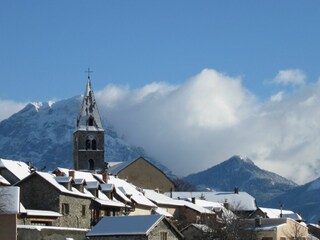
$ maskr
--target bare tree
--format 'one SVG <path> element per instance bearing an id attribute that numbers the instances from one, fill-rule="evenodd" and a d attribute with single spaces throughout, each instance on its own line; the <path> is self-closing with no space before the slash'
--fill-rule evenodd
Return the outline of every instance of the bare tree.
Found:
<path id="1" fill-rule="evenodd" d="M 290 219 L 288 219 L 287 224 L 287 228 L 283 231 L 285 236 L 289 239 L 294 240 L 306 240 L 308 236 L 308 232 L 307 227 L 299 223 L 294 220 Z"/>

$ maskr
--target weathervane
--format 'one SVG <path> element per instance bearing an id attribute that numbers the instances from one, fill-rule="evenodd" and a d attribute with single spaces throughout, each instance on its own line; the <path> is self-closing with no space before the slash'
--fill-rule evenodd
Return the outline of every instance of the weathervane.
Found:
<path id="1" fill-rule="evenodd" d="M 90 79 L 90 73 L 92 73 L 94 72 L 90 70 L 90 68 L 89 66 L 87 71 L 85 71 L 88 75 L 88 79 Z"/>

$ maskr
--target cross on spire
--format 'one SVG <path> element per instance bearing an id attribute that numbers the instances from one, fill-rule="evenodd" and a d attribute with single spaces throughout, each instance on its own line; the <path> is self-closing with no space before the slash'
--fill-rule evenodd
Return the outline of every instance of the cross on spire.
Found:
<path id="1" fill-rule="evenodd" d="M 90 70 L 90 67 L 87 68 L 89 69 L 85 71 L 88 75 L 88 79 L 90 79 L 90 73 L 92 73 L 94 72 Z"/>

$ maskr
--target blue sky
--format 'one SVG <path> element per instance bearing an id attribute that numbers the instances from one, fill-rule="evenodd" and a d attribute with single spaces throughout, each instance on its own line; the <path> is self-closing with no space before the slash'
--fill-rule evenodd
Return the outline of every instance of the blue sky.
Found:
<path id="1" fill-rule="evenodd" d="M 317 81 L 320 73 L 317 62 L 320 53 L 319 42 L 320 3 L 316 1 L 159 1 L 144 1 L 0 1 L 0 63 L 2 76 L 0 100 L 31 101 L 43 101 L 68 98 L 83 92 L 86 79 L 85 71 L 89 66 L 94 72 L 92 76 L 95 89 L 101 89 L 108 84 L 128 85 L 132 88 L 139 88 L 148 83 L 162 81 L 174 84 L 181 84 L 205 68 L 213 69 L 231 76 L 240 76 L 245 87 L 264 101 L 279 90 L 279 86 L 265 83 L 274 78 L 279 71 L 285 69 L 301 69 L 307 76 L 307 82 Z"/>
<path id="2" fill-rule="evenodd" d="M 318 64 L 320 53 L 320 1 L 258 1 L 205 1 L 152 1 L 148 0 L 126 1 L 84 1 L 80 0 L 58 1 L 16 1 L 2 0 L 0 4 L 0 121 L 19 110 L 29 101 L 44 101 L 65 99 L 84 93 L 87 76 L 85 72 L 89 66 L 94 72 L 91 77 L 101 113 L 128 142 L 144 148 L 150 155 L 167 166 L 178 175 L 184 175 L 208 168 L 236 154 L 249 156 L 260 167 L 278 173 L 299 183 L 312 180 L 320 176 L 320 124 L 320 69 Z"/>

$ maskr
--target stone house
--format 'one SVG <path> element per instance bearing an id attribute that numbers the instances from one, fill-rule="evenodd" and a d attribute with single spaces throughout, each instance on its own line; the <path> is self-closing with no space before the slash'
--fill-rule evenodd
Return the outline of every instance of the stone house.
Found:
<path id="1" fill-rule="evenodd" d="M 183 235 L 162 215 L 147 215 L 143 216 L 141 215 L 139 216 L 124 216 L 109 218 L 104 218 L 95 226 L 92 229 L 86 236 L 91 240 L 133 240 L 176 240 L 183 239 Z"/>
<path id="2" fill-rule="evenodd" d="M 187 240 L 191 240 L 206 239 L 210 239 L 211 232 L 213 231 L 211 228 L 204 224 L 191 224 L 181 230 L 181 232 L 184 236 L 185 238 L 183 239 Z"/>
<path id="3" fill-rule="evenodd" d="M 165 192 L 174 191 L 174 184 L 168 176 L 162 171 L 150 162 L 143 158 L 144 157 L 140 157 L 134 160 L 123 162 L 116 164 L 110 163 L 111 167 L 108 168 L 108 173 L 121 179 L 125 179 L 136 186 L 147 189 L 157 189 L 161 192 Z"/>
<path id="4" fill-rule="evenodd" d="M 49 224 L 52 226 L 59 226 L 79 228 L 89 228 L 91 225 L 91 199 L 93 198 L 92 194 L 84 189 L 84 192 L 81 192 L 71 186 L 68 182 L 64 182 L 65 186 L 64 186 L 56 181 L 55 176 L 49 173 L 39 172 L 35 172 L 30 175 L 19 182 L 16 185 L 20 187 L 21 198 L 21 202 L 26 209 L 33 209 L 51 211 L 61 214 L 62 216 L 54 220 Z"/>

